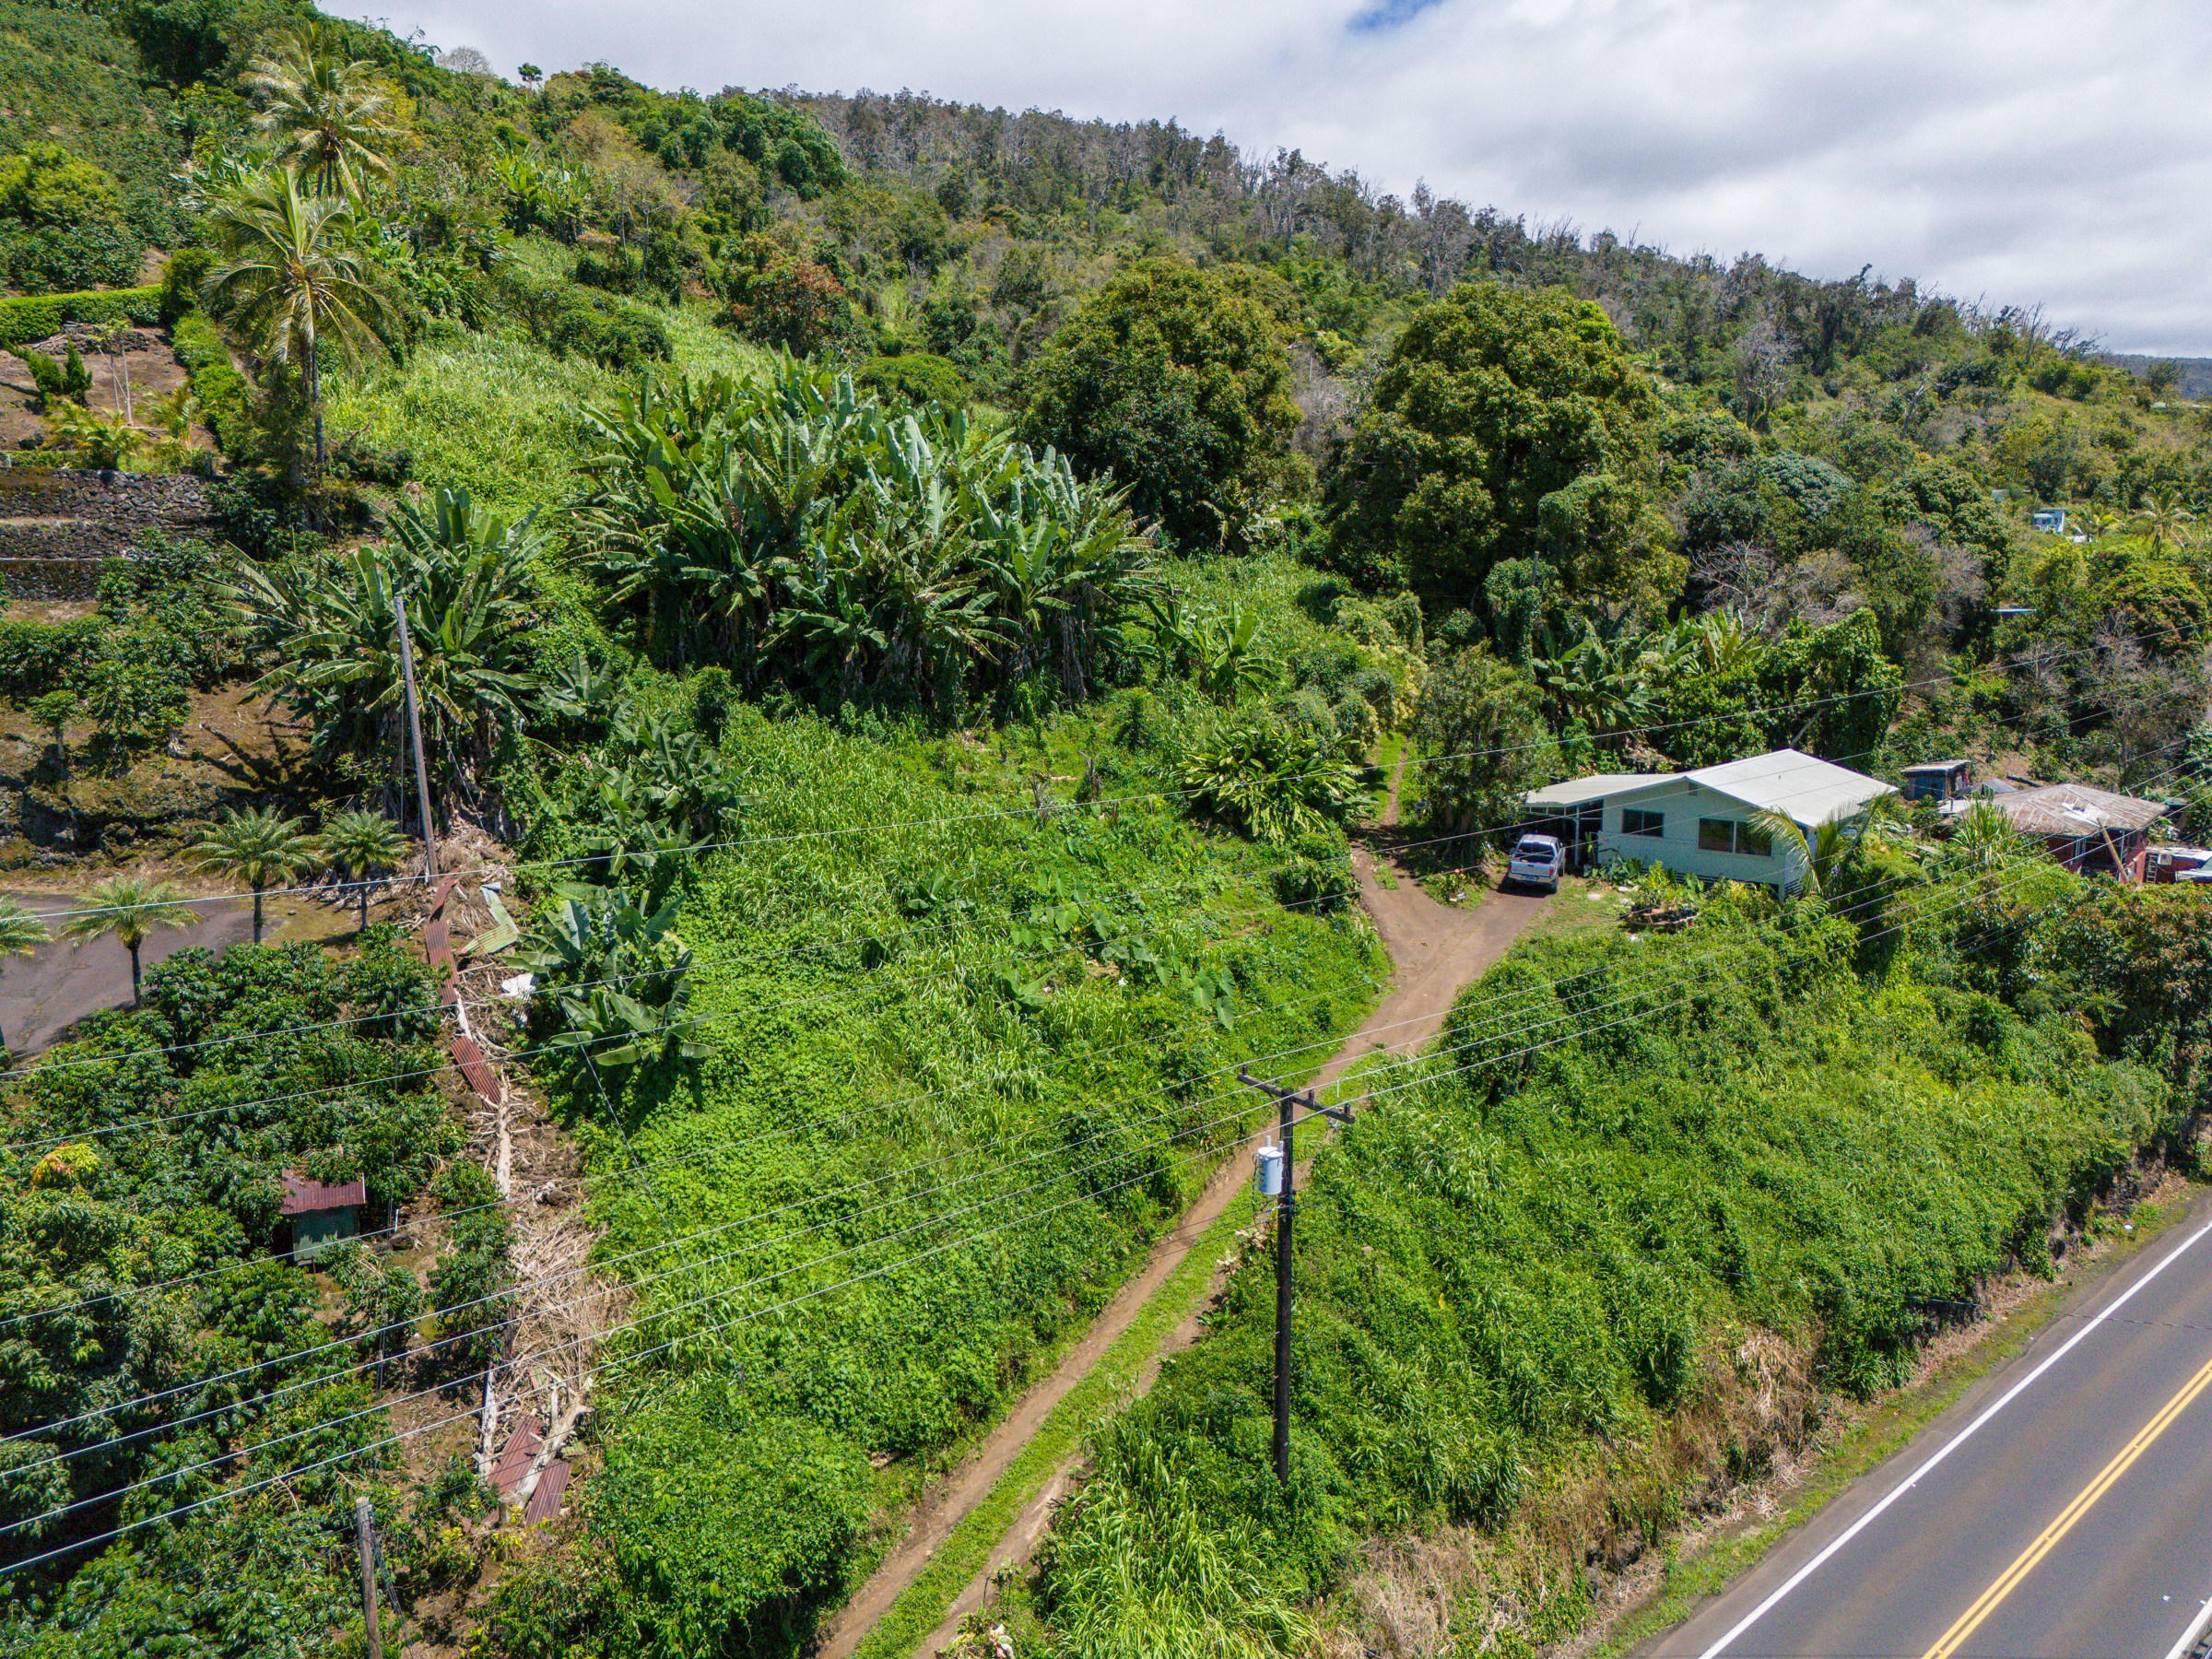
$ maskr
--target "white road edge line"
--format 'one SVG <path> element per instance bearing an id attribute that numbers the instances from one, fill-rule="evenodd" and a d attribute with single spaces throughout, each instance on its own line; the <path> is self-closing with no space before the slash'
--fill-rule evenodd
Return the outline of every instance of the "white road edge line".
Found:
<path id="1" fill-rule="evenodd" d="M 2191 1248 L 2212 1232 L 2212 1221 L 2191 1235 L 1988 1407 L 1910 1476 L 1790 1577 L 1701 1655 L 1701 1659 L 1716 1659 L 1752 1626 L 1883 1513 L 2037 1380 Z"/>
<path id="2" fill-rule="evenodd" d="M 2190 1623 L 2184 1632 L 2166 1655 L 2164 1659 L 2182 1659 L 2195 1643 L 2208 1623 L 2212 1623 L 2212 1599 L 2207 1599 Z"/>

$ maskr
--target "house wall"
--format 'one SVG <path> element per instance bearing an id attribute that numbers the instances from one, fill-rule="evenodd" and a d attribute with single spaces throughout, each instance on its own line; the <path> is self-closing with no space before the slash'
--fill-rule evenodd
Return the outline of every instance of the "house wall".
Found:
<path id="1" fill-rule="evenodd" d="M 1706 851 L 1698 845 L 1700 818 L 1722 818 L 1748 823 L 1755 811 L 1742 803 L 1686 781 L 1674 780 L 1648 788 L 1606 797 L 1598 853 L 1601 865 L 1617 856 L 1664 865 L 1669 871 L 1707 880 L 1726 879 L 1787 888 L 1801 881 L 1800 859 L 1789 842 L 1778 838 L 1769 857 Z M 1662 836 L 1625 835 L 1621 828 L 1624 810 L 1656 811 L 1665 816 Z"/>

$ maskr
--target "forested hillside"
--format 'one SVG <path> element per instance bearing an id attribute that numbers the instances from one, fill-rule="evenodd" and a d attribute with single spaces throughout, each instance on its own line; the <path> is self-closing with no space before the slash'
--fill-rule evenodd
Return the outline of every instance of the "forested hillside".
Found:
<path id="1" fill-rule="evenodd" d="M 1481 905 L 1532 784 L 1797 749 L 1887 779 L 1931 757 L 2174 800 L 2180 834 L 2211 839 L 2211 419 L 2192 366 L 2112 359 L 2039 311 L 1636 246 L 1184 132 L 894 97 L 654 90 L 605 64 L 507 72 L 276 0 L 0 0 L 0 421 L 9 436 L 2 709 L 7 976 L 44 973 L 49 926 L 113 970 L 115 1000 L 0 1074 L 0 1654 L 298 1655 L 366 1651 L 355 1501 L 381 1543 L 386 1653 L 802 1655 L 954 1464 L 1085 1331 L 1262 1119 L 1239 1075 L 1312 1076 L 1391 982 L 1352 856 L 1387 816 L 1404 868 L 1451 905 Z M 2196 892 L 2128 890 L 2061 869 L 1993 818 L 1884 812 L 1806 849 L 1812 878 L 1789 895 L 1636 869 L 1562 888 L 1540 930 L 1463 994 L 1441 1039 L 1362 1063 L 1358 1123 L 1314 1153 L 1290 1483 L 1268 1465 L 1272 1253 L 1238 1233 L 1206 1334 L 1149 1395 L 1099 1418 L 1089 1481 L 994 1610 L 1024 1653 L 1533 1653 L 1584 1629 L 1608 1570 L 1813 1441 L 1825 1400 L 1873 1395 L 2006 1273 L 2038 1273 L 2197 1154 L 2208 938 Z M 13 504 L 122 473 L 194 480 L 207 513 L 100 560 Z M 252 895 L 237 944 L 140 960 L 217 895 Z M 359 1185 L 358 1232 L 314 1254 L 302 1199 Z"/>

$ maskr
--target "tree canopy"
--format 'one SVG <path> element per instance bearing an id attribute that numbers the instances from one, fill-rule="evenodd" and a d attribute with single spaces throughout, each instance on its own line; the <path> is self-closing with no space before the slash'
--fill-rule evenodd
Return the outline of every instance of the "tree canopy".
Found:
<path id="1" fill-rule="evenodd" d="M 1660 607 L 1678 588 L 1681 569 L 1648 494 L 1656 397 L 1601 308 L 1556 289 L 1534 292 L 1471 282 L 1419 311 L 1396 344 L 1350 439 L 1332 464 L 1324 495 L 1334 556 L 1350 567 L 1401 569 L 1433 607 L 1484 610 L 1483 581 L 1504 559 L 1538 558 L 1556 571 L 1568 595 Z"/>
<path id="2" fill-rule="evenodd" d="M 1265 307 L 1220 273 L 1158 257 L 1136 262 L 1100 290 L 1049 346 L 1033 371 L 1031 401 L 1020 425 L 1024 438 L 1065 453 L 1085 473 L 1109 473 L 1130 487 L 1130 507 L 1184 545 L 1210 544 L 1241 534 L 1300 420 L 1288 392 L 1290 360 L 1276 320 Z"/>

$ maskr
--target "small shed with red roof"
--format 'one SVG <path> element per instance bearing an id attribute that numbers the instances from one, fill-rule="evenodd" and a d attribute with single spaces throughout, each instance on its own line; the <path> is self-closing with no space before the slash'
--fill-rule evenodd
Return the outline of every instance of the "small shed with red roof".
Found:
<path id="1" fill-rule="evenodd" d="M 359 1178 L 338 1183 L 323 1182 L 287 1169 L 279 1175 L 283 1192 L 279 1215 L 291 1225 L 291 1253 L 295 1261 L 308 1261 L 337 1242 L 357 1235 L 357 1209 L 367 1202 L 365 1182 Z"/>

